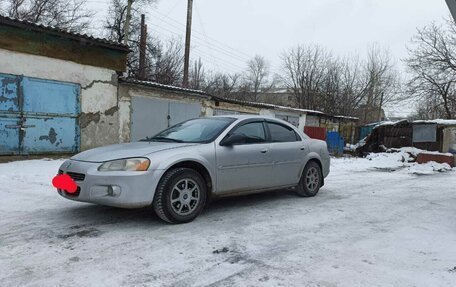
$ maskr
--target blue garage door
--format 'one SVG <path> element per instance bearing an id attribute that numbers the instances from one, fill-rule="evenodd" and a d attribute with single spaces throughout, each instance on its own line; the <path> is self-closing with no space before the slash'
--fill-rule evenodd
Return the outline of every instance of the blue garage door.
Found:
<path id="1" fill-rule="evenodd" d="M 79 132 L 78 123 L 80 86 L 76 84 L 38 79 L 12 75 L 0 74 L 0 155 L 27 154 L 54 153 L 73 153 L 79 151 Z"/>

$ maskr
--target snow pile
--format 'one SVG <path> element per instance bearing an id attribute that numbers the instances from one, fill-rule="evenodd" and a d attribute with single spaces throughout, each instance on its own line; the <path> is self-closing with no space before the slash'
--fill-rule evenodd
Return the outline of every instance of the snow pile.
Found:
<path id="1" fill-rule="evenodd" d="M 429 162 L 425 164 L 419 164 L 414 161 L 417 155 L 423 152 L 430 153 L 416 148 L 409 147 L 395 150 L 395 152 L 370 154 L 365 158 L 369 161 L 368 168 L 373 169 L 392 172 L 401 170 L 401 171 L 409 174 L 424 175 L 428 175 L 443 172 L 453 171 L 453 169 L 446 163 L 442 164 L 435 162 Z"/>
<path id="2" fill-rule="evenodd" d="M 414 164 L 409 167 L 408 168 L 408 172 L 413 174 L 424 175 L 429 175 L 433 174 L 437 172 L 445 172 L 450 171 L 453 169 L 447 164 L 446 163 L 442 164 L 435 162 L 429 162 L 425 164 Z"/>
<path id="3" fill-rule="evenodd" d="M 374 153 L 370 154 L 365 158 L 371 162 L 372 168 L 384 170 L 389 170 L 394 171 L 405 167 L 405 164 L 409 162 L 412 158 L 410 154 L 406 152 L 399 152 L 395 153 Z"/>

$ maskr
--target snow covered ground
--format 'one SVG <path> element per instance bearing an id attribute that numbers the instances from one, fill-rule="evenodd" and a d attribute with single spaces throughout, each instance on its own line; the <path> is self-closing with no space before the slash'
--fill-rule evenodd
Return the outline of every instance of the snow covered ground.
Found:
<path id="1" fill-rule="evenodd" d="M 456 286 L 456 170 L 441 165 L 431 164 L 419 166 L 402 162 L 406 156 L 400 153 L 392 155 L 376 155 L 366 159 L 335 159 L 332 163 L 332 171 L 319 195 L 308 199 L 296 197 L 292 192 L 286 191 L 226 199 L 213 203 L 195 222 L 184 225 L 166 225 L 148 210 L 124 210 L 73 202 L 61 198 L 49 184 L 61 161 L 34 160 L 0 164 L 0 286 L 289 286 Z"/>

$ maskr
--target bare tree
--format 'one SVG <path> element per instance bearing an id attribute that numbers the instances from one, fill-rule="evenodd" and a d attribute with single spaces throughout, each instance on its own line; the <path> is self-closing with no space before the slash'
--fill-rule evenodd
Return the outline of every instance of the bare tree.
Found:
<path id="1" fill-rule="evenodd" d="M 332 114 L 351 115 L 356 116 L 361 108 L 363 117 L 366 121 L 381 120 L 383 113 L 383 108 L 397 99 L 400 85 L 398 74 L 395 69 L 395 65 L 389 52 L 381 49 L 374 45 L 368 52 L 367 60 L 363 61 L 353 57 L 334 57 L 332 53 L 319 46 L 313 45 L 309 46 L 299 46 L 292 49 L 283 54 L 283 75 L 282 80 L 285 86 L 295 94 L 297 107 L 322 111 Z"/>
<path id="2" fill-rule="evenodd" d="M 444 117 L 448 119 L 456 118 L 456 28 L 454 22 L 449 21 L 446 27 L 438 26 L 434 23 L 422 29 L 419 29 L 417 34 L 412 40 L 413 47 L 409 49 L 409 56 L 406 61 L 411 77 L 408 82 L 408 91 L 410 95 L 417 98 L 421 103 L 418 108 L 418 112 L 422 118 L 428 118 L 429 116 L 440 117 Z"/>
<path id="3" fill-rule="evenodd" d="M 231 98 L 238 98 L 237 96 L 240 89 L 241 82 L 241 78 L 242 78 L 241 74 L 236 73 L 232 74 L 227 74 L 218 72 L 216 73 L 212 73 L 208 75 L 207 85 L 204 88 L 205 91 L 213 95 L 222 97 Z"/>
<path id="4" fill-rule="evenodd" d="M 86 32 L 89 28 L 91 20 L 95 13 L 85 9 L 86 0 L 4 0 L 0 3 L 0 7 L 3 13 L 10 17 L 35 23 L 46 25 L 53 26 L 75 32 Z"/>
<path id="5" fill-rule="evenodd" d="M 244 87 L 248 94 L 248 98 L 253 101 L 257 102 L 259 99 L 260 92 L 261 93 L 267 92 L 271 87 L 271 83 L 269 79 L 270 70 L 270 66 L 266 59 L 259 55 L 257 55 L 247 63 L 247 70 L 245 76 L 244 83 Z"/>
<path id="6" fill-rule="evenodd" d="M 318 109 L 319 107 L 318 99 L 320 91 L 321 84 L 324 77 L 327 64 L 327 60 L 330 55 L 325 49 L 319 46 L 314 45 L 312 46 L 298 46 L 291 49 L 282 55 L 284 72 L 283 81 L 288 88 L 293 91 L 299 108 L 312 109 Z"/>
<path id="7" fill-rule="evenodd" d="M 183 71 L 183 42 L 178 38 L 171 38 L 164 42 L 148 33 L 146 48 L 146 63 L 145 80 L 153 81 L 164 84 L 175 85 L 180 85 Z M 156 2 L 156 0 L 134 0 L 134 5 L 131 11 L 132 15 L 128 32 L 129 36 L 128 42 L 129 46 L 132 51 L 129 55 L 127 63 L 127 74 L 129 77 L 138 78 L 139 74 L 139 47 L 140 29 L 140 15 L 142 11 L 152 3 Z M 109 12 L 110 17 L 107 18 L 104 26 L 106 36 L 110 39 L 119 42 L 124 42 L 125 32 L 124 26 L 126 21 L 127 0 L 112 0 Z"/>
<path id="8" fill-rule="evenodd" d="M 400 83 L 398 73 L 395 68 L 390 52 L 386 50 L 383 50 L 376 45 L 373 45 L 368 51 L 368 57 L 364 67 L 363 88 L 362 93 L 364 97 L 364 104 L 365 106 L 362 117 L 366 120 L 382 120 L 382 111 L 385 106 L 399 100 L 398 94 Z"/>
<path id="9" fill-rule="evenodd" d="M 341 72 L 341 79 L 340 94 L 338 102 L 339 111 L 338 112 L 339 115 L 355 115 L 355 111 L 363 100 L 364 99 L 362 83 L 361 77 L 362 73 L 362 69 L 361 64 L 358 57 L 347 57 L 341 60 L 342 69 Z"/>
<path id="10" fill-rule="evenodd" d="M 177 38 L 173 38 L 168 40 L 164 45 L 160 43 L 158 51 L 156 55 L 150 55 L 153 57 L 149 57 L 149 66 L 153 73 L 149 74 L 149 78 L 154 81 L 164 84 L 173 85 L 181 85 L 183 74 L 184 52 L 184 46 L 182 40 Z"/>
<path id="11" fill-rule="evenodd" d="M 107 38 L 113 41 L 120 43 L 124 43 L 125 33 L 124 25 L 125 26 L 127 10 L 127 0 L 111 0 L 108 12 L 108 16 L 105 21 L 104 26 L 104 33 Z M 127 61 L 127 75 L 130 77 L 138 77 L 139 73 L 139 54 L 140 20 L 139 22 L 140 14 L 139 9 L 134 8 L 132 11 L 132 17 L 129 28 L 129 38 L 128 45 L 132 51 L 128 56 Z M 149 39 L 148 43 L 150 43 Z"/>
<path id="12" fill-rule="evenodd" d="M 200 57 L 197 61 L 195 61 L 190 71 L 190 75 L 189 87 L 192 89 L 200 90 L 201 89 L 205 86 L 206 82 L 206 73 L 203 67 L 203 63 Z"/>
<path id="13" fill-rule="evenodd" d="M 343 63 L 339 59 L 330 57 L 327 61 L 325 73 L 321 83 L 320 94 L 319 107 L 324 108 L 325 112 L 333 114 L 339 114 L 340 107 L 346 103 L 341 102 L 343 94 L 341 93 L 342 85 L 342 75 Z"/>

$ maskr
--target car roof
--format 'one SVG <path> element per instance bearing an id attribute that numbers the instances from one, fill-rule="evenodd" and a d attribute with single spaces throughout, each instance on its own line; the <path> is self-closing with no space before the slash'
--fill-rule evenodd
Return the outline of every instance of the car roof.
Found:
<path id="1" fill-rule="evenodd" d="M 270 120 L 274 122 L 284 124 L 298 130 L 297 127 L 294 126 L 290 123 L 281 119 L 272 116 L 262 115 L 223 115 L 219 116 L 213 116 L 208 118 L 220 118 L 231 119 L 235 119 L 235 122 L 239 122 L 243 120 L 255 119 L 264 120 Z"/>
<path id="2" fill-rule="evenodd" d="M 221 115 L 219 116 L 212 116 L 215 118 L 224 118 L 241 119 L 276 119 L 276 118 L 268 116 L 252 115 Z"/>

